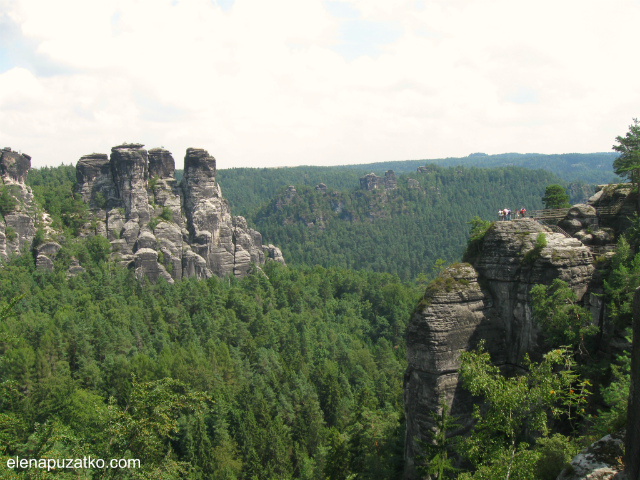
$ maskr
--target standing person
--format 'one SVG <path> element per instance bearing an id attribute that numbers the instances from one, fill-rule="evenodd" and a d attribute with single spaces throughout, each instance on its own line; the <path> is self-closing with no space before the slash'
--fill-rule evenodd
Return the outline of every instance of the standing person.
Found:
<path id="1" fill-rule="evenodd" d="M 521 218 L 525 218 L 526 216 L 526 210 L 523 206 L 520 211 L 521 217 Z"/>
<path id="2" fill-rule="evenodd" d="M 505 219 L 507 220 L 511 220 L 510 216 L 511 212 L 511 210 L 507 208 L 504 210 L 505 214 Z"/>
<path id="3" fill-rule="evenodd" d="M 504 212 L 501 208 L 498 213 L 499 221 L 503 221 L 504 219 Z"/>

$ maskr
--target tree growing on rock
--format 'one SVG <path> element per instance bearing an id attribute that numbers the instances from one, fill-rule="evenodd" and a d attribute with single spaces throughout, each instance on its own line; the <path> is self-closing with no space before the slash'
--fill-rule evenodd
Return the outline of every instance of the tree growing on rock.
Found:
<path id="1" fill-rule="evenodd" d="M 633 123 L 629 126 L 629 130 L 625 136 L 616 136 L 616 144 L 611 148 L 621 154 L 613 163 L 614 172 L 618 175 L 626 178 L 637 187 L 640 185 L 640 122 L 637 118 L 633 118 Z M 638 195 L 637 211 L 640 212 L 640 192 Z"/>
<path id="2" fill-rule="evenodd" d="M 551 209 L 566 208 L 571 206 L 569 202 L 569 197 L 566 193 L 564 188 L 557 184 L 551 184 L 546 187 L 544 196 L 542 198 L 543 204 L 544 202 L 545 209 Z"/>
<path id="3" fill-rule="evenodd" d="M 458 478 L 466 480 L 485 480 L 489 479 L 520 480 L 535 478 L 534 466 L 540 458 L 540 452 L 531 451 L 530 445 L 538 439 L 547 437 L 550 431 L 549 419 L 563 417 L 573 425 L 576 418 L 584 414 L 588 382 L 580 380 L 574 371 L 575 363 L 571 352 L 562 348 L 549 351 L 538 364 L 525 357 L 521 373 L 505 377 L 497 366 L 493 365 L 482 341 L 477 351 L 462 352 L 460 374 L 463 386 L 473 395 L 484 397 L 484 406 L 475 405 L 473 415 L 476 422 L 470 435 L 462 444 L 462 450 L 477 470 L 472 474 L 462 474 Z"/>

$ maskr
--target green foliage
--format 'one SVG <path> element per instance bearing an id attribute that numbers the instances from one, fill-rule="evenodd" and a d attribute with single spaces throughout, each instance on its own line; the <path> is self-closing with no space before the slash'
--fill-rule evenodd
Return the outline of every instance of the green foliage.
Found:
<path id="1" fill-rule="evenodd" d="M 494 457 L 490 463 L 481 465 L 472 473 L 463 473 L 456 477 L 460 480 L 528 480 L 537 479 L 536 472 L 536 464 L 540 457 L 539 453 L 529 448 L 529 445 L 523 442 L 519 444 L 511 451 L 507 449 L 503 449 L 496 452 Z"/>
<path id="2" fill-rule="evenodd" d="M 640 254 L 633 255 L 629 244 L 625 238 L 621 237 L 618 241 L 616 252 L 611 261 L 611 267 L 610 272 L 603 282 L 609 309 L 610 311 L 609 315 L 615 327 L 622 331 L 632 323 L 633 292 L 640 284 Z"/>
<path id="3" fill-rule="evenodd" d="M 13 212 L 18 203 L 14 196 L 11 195 L 6 185 L 2 185 L 0 188 L 0 215 L 3 217 Z"/>
<path id="4" fill-rule="evenodd" d="M 470 235 L 465 252 L 463 256 L 463 261 L 471 262 L 480 254 L 485 235 L 493 224 L 493 222 L 482 220 L 479 216 L 474 216 L 467 224 L 471 225 Z"/>
<path id="5" fill-rule="evenodd" d="M 538 437 L 545 437 L 549 432 L 548 419 L 563 415 L 573 420 L 584 413 L 587 393 L 586 382 L 580 382 L 573 370 L 575 364 L 570 353 L 562 349 L 553 350 L 546 354 L 540 363 L 531 362 L 527 357 L 524 362 L 526 373 L 507 377 L 503 376 L 497 367 L 491 364 L 490 357 L 481 344 L 478 351 L 462 352 L 460 373 L 464 388 L 474 395 L 482 396 L 487 404 L 482 409 L 476 403 L 474 413 L 476 423 L 470 436 L 463 442 L 465 454 L 481 473 L 468 478 L 489 478 L 492 471 L 495 478 L 508 478 L 510 474 L 519 475 L 519 463 L 530 464 L 532 454 L 528 450 L 528 445 Z M 532 478 L 512 476 L 509 478 Z"/>
<path id="6" fill-rule="evenodd" d="M 536 285 L 530 290 L 533 317 L 543 332 L 550 347 L 555 348 L 565 345 L 569 345 L 576 351 L 586 353 L 585 339 L 594 336 L 598 331 L 598 327 L 592 324 L 591 313 L 585 308 L 578 304 L 575 292 L 569 287 L 567 283 L 559 279 L 554 279 L 550 286 Z"/>
<path id="7" fill-rule="evenodd" d="M 392 169 L 396 175 L 413 174 L 418 167 L 431 167 L 500 168 L 512 166 L 535 170 L 543 169 L 556 175 L 566 182 L 573 182 L 566 187 L 572 198 L 572 203 L 579 203 L 592 194 L 591 185 L 617 182 L 611 163 L 617 158 L 617 154 L 612 152 L 587 154 L 558 154 L 554 155 L 509 153 L 496 155 L 474 156 L 425 160 L 395 161 L 328 167 L 305 166 L 281 168 L 240 168 L 218 169 L 216 179 L 222 187 L 225 198 L 229 200 L 234 213 L 250 217 L 263 204 L 270 201 L 282 188 L 290 185 L 315 187 L 318 183 L 325 183 L 330 190 L 350 190 L 359 186 L 359 178 L 372 172 L 381 177 L 387 170 Z M 179 182 L 182 175 L 181 170 L 176 170 L 176 178 Z"/>
<path id="8" fill-rule="evenodd" d="M 555 480 L 563 469 L 568 466 L 575 455 L 581 450 L 581 446 L 572 438 L 557 433 L 549 437 L 539 438 L 536 443 L 535 448 L 538 457 L 535 463 L 535 469 L 536 479 L 543 480 Z"/>
<path id="9" fill-rule="evenodd" d="M 95 202 L 99 209 L 105 209 L 106 207 L 107 201 L 102 192 L 97 192 L 95 196 Z"/>
<path id="10" fill-rule="evenodd" d="M 45 167 L 29 170 L 26 183 L 31 186 L 35 199 L 52 217 L 52 227 L 58 230 L 62 230 L 69 236 L 77 236 L 82 228 L 90 219 L 90 214 L 87 206 L 81 199 L 74 196 L 75 180 L 75 167 L 62 165 L 58 167 Z"/>
<path id="11" fill-rule="evenodd" d="M 598 414 L 593 420 L 592 432 L 599 436 L 620 431 L 626 427 L 628 401 L 629 397 L 630 381 L 631 359 L 629 350 L 617 356 L 617 364 L 611 364 L 611 381 L 609 385 L 601 387 L 602 398 L 607 409 L 603 410 L 598 410 Z M 627 339 L 631 345 L 631 329 L 628 329 Z"/>
<path id="12" fill-rule="evenodd" d="M 108 262 L 108 241 L 98 236 L 65 241 L 50 273 L 36 271 L 32 255 L 17 257 L 4 267 L 0 279 L 0 300 L 25 295 L 14 303 L 13 313 L 0 320 L 0 439 L 4 455 L 115 458 L 142 458 L 141 478 L 237 479 L 244 478 L 323 478 L 324 473 L 338 478 L 395 479 L 401 475 L 403 430 L 402 376 L 405 368 L 404 327 L 420 293 L 413 285 L 403 284 L 393 275 L 307 267 L 291 268 L 269 261 L 261 271 L 241 279 L 182 280 L 175 283 L 140 284 L 133 273 Z M 72 278 L 66 276 L 66 266 L 72 256 L 79 259 L 87 272 Z"/>
<path id="13" fill-rule="evenodd" d="M 553 209 L 566 208 L 571 206 L 569 202 L 569 197 L 566 193 L 564 188 L 560 185 L 557 184 L 547 185 L 542 201 L 545 209 Z"/>
<path id="14" fill-rule="evenodd" d="M 35 248 L 44 243 L 45 239 L 45 235 L 44 230 L 41 226 L 36 229 L 35 235 L 32 242 L 32 247 Z"/>
<path id="15" fill-rule="evenodd" d="M 10 227 L 11 226 L 6 226 L 5 229 L 5 236 L 6 240 L 10 242 L 14 242 L 17 238 L 17 234 L 14 228 Z"/>
<path id="16" fill-rule="evenodd" d="M 416 460 L 424 464 L 417 463 L 416 469 L 419 474 L 427 476 L 435 474 L 437 479 L 442 480 L 459 471 L 459 469 L 453 466 L 452 460 L 449 456 L 451 450 L 457 443 L 458 438 L 450 436 L 451 432 L 460 426 L 449 413 L 449 408 L 444 399 L 442 399 L 439 412 L 430 412 L 436 426 L 435 432 L 430 432 L 432 437 L 431 442 L 421 442 L 420 444 L 426 454 Z"/>
<path id="17" fill-rule="evenodd" d="M 161 218 L 159 217 L 154 217 L 150 219 L 148 223 L 148 227 L 153 231 L 161 221 Z"/>
<path id="18" fill-rule="evenodd" d="M 523 264 L 533 264 L 540 256 L 542 251 L 547 245 L 546 236 L 544 232 L 539 232 L 536 238 L 536 240 L 532 249 L 526 252 L 522 260 Z"/>
<path id="19" fill-rule="evenodd" d="M 410 279 L 429 271 L 435 260 L 439 258 L 450 264 L 459 259 L 467 244 L 468 220 L 474 217 L 493 219 L 497 210 L 506 204 L 525 205 L 531 210 L 542 207 L 540 199 L 545 186 L 554 181 L 554 177 L 544 171 L 529 171 L 512 167 L 491 170 L 472 168 L 445 168 L 434 166 L 427 171 L 398 177 L 397 189 L 391 190 L 318 191 L 311 187 L 296 185 L 296 195 L 289 196 L 284 189 L 269 203 L 247 219 L 263 236 L 266 242 L 278 245 L 290 265 L 311 264 L 394 273 L 403 279 Z M 420 188 L 409 188 L 408 179 L 415 179 L 420 183 Z"/>
<path id="20" fill-rule="evenodd" d="M 159 217 L 160 218 L 168 222 L 172 221 L 173 217 L 173 216 L 172 212 L 170 208 L 165 206 L 164 208 L 163 206 L 162 212 Z"/>
<path id="21" fill-rule="evenodd" d="M 616 174 L 626 178 L 637 186 L 640 182 L 640 123 L 637 118 L 633 118 L 633 122 L 629 127 L 629 131 L 623 136 L 616 137 L 616 144 L 612 147 L 615 151 L 621 154 L 613 163 L 613 168 Z"/>
<path id="22" fill-rule="evenodd" d="M 149 178 L 148 183 L 148 189 L 152 192 L 154 192 L 159 178 L 158 176 L 153 176 L 155 177 Z"/>

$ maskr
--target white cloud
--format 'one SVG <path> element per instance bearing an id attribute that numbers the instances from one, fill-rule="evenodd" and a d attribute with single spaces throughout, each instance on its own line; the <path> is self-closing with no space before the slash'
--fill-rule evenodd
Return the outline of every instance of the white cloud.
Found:
<path id="1" fill-rule="evenodd" d="M 639 62 L 635 62 L 635 26 L 640 22 L 640 9 L 634 0 L 596 1 L 428 0 L 424 1 L 336 0 L 333 6 L 322 0 L 281 0 L 277 1 L 237 0 L 224 9 L 209 0 L 58 0 L 0 0 L 0 10 L 19 28 L 19 41 L 33 49 L 33 61 L 59 65 L 59 72 L 40 77 L 37 68 L 14 68 L 0 74 L 0 137 L 3 143 L 32 154 L 34 165 L 75 162 L 81 155 L 95 151 L 108 152 L 110 147 L 123 141 L 140 141 L 150 147 L 162 145 L 172 150 L 179 164 L 187 146 L 205 147 L 218 158 L 219 167 L 351 163 L 398 159 L 464 155 L 478 150 L 493 154 L 508 151 L 559 153 L 607 150 L 640 109 Z M 362 30 L 344 31 L 354 22 L 361 22 Z M 349 15 L 339 15 L 341 2 Z M 13 48 L 5 41 L 0 48 Z"/>

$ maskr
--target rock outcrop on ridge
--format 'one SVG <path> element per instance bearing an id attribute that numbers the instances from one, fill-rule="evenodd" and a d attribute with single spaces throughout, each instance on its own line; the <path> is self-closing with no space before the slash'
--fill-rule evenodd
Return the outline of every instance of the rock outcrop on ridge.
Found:
<path id="1" fill-rule="evenodd" d="M 538 345 L 538 332 L 531 317 L 530 290 L 535 284 L 549 284 L 556 278 L 566 281 L 582 301 L 589 301 L 587 290 L 594 270 L 591 251 L 579 241 L 551 231 L 530 218 L 506 222 L 496 222 L 486 233 L 479 253 L 471 264 L 467 263 L 454 265 L 445 270 L 441 276 L 429 285 L 408 326 L 406 336 L 408 366 L 404 380 L 404 398 L 406 419 L 405 464 L 405 479 L 418 479 L 415 469 L 416 457 L 421 453 L 420 442 L 429 440 L 429 430 L 435 427 L 431 412 L 439 411 L 442 399 L 448 405 L 463 430 L 471 426 L 472 400 L 458 383 L 459 353 L 474 348 L 482 338 L 495 363 L 499 365 L 518 365 L 525 353 L 530 353 L 535 358 Z M 541 232 L 545 234 L 546 246 L 538 251 L 534 249 L 538 236 Z"/>
<path id="2" fill-rule="evenodd" d="M 153 281 L 163 278 L 169 282 L 185 277 L 204 278 L 229 275 L 242 276 L 248 273 L 252 263 L 259 265 L 270 259 L 284 263 L 280 250 L 272 245 L 263 246 L 261 234 L 248 227 L 244 217 L 233 217 L 216 180 L 216 160 L 204 149 L 189 148 L 186 153 L 184 175 L 179 185 L 175 178 L 175 162 L 170 152 L 159 147 L 146 151 L 141 144 L 124 144 L 112 148 L 110 157 L 104 154 L 93 154 L 82 157 L 76 165 L 77 190 L 94 214 L 95 221 L 85 226 L 86 233 L 104 235 L 110 240 L 114 254 L 125 264 L 134 266 L 138 276 L 145 276 Z"/>
<path id="3" fill-rule="evenodd" d="M 0 263 L 6 262 L 11 255 L 20 253 L 24 248 L 30 247 L 36 232 L 36 225 L 40 222 L 47 227 L 50 222 L 48 216 L 39 211 L 34 201 L 31 189 L 25 185 L 26 176 L 31 164 L 31 159 L 29 155 L 13 151 L 9 148 L 3 148 L 0 152 L 0 185 L 2 197 L 2 205 L 0 209 L 0 257 Z"/>
<path id="4" fill-rule="evenodd" d="M 379 177 L 372 173 L 360 178 L 360 189 L 370 191 L 380 188 L 386 190 L 391 190 L 397 188 L 397 180 L 395 174 L 392 170 L 388 170 L 383 177 Z"/>

